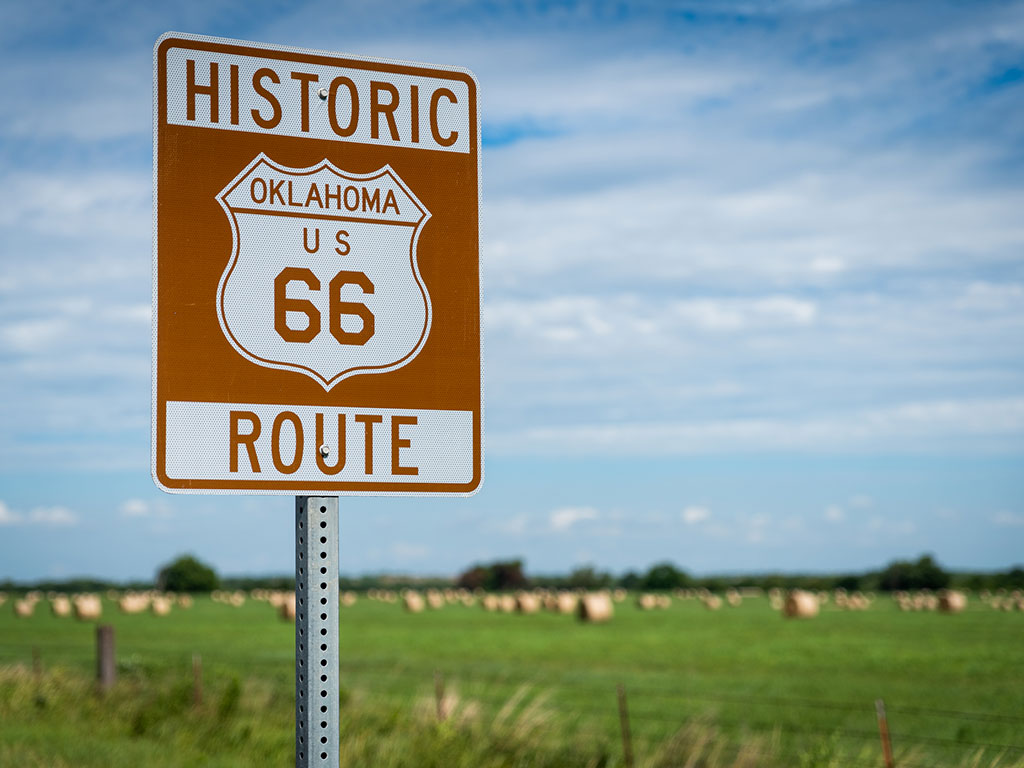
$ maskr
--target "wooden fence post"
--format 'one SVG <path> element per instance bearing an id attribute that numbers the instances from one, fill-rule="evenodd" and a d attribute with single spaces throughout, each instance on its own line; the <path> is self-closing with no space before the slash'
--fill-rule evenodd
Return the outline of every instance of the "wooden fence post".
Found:
<path id="1" fill-rule="evenodd" d="M 96 633 L 97 653 L 97 680 L 100 692 L 107 692 L 113 685 L 116 678 L 115 645 L 115 639 L 114 628 L 110 625 L 97 625 Z"/>
<path id="2" fill-rule="evenodd" d="M 193 706 L 197 709 L 201 707 L 203 699 L 203 691 L 202 662 L 201 655 L 194 653 L 192 658 L 193 676 Z"/>
<path id="3" fill-rule="evenodd" d="M 620 722 L 620 727 L 623 746 L 624 761 L 626 768 L 634 768 L 634 759 L 626 695 L 624 686 L 621 683 L 617 685 L 618 706 Z"/>
<path id="4" fill-rule="evenodd" d="M 440 671 L 435 670 L 434 680 L 435 686 L 435 692 L 436 712 L 438 723 L 443 722 L 446 718 L 446 713 L 444 707 L 444 678 Z"/>
<path id="5" fill-rule="evenodd" d="M 885 764 L 885 768 L 894 768 L 895 765 L 892 750 L 885 708 L 882 698 L 875 701 L 876 711 Z"/>

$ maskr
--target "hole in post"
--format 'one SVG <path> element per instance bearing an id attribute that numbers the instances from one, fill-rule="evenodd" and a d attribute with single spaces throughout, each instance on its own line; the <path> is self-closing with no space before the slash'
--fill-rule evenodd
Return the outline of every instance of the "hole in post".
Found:
<path id="1" fill-rule="evenodd" d="M 322 544 L 326 544 L 327 540 L 328 539 L 324 536 L 323 535 L 320 539 L 320 543 Z"/>
<path id="2" fill-rule="evenodd" d="M 326 590 L 327 588 L 327 584 L 326 582 L 322 582 L 320 585 L 320 587 L 322 590 Z"/>
<path id="3" fill-rule="evenodd" d="M 324 698 L 328 695 L 326 690 L 321 690 L 320 693 L 321 697 Z"/>
<path id="4" fill-rule="evenodd" d="M 327 510 L 326 506 L 322 506 L 321 505 L 320 510 L 321 513 L 325 513 Z"/>
<path id="5" fill-rule="evenodd" d="M 325 521 L 321 521 L 320 526 L 322 528 L 326 528 L 327 526 L 327 522 Z"/>
<path id="6" fill-rule="evenodd" d="M 327 630 L 326 628 L 322 628 L 320 631 L 320 634 L 324 636 L 328 635 L 327 634 Z"/>
<path id="7" fill-rule="evenodd" d="M 326 605 L 328 601 L 327 598 L 321 598 L 320 602 L 321 602 L 322 605 Z"/>
<path id="8" fill-rule="evenodd" d="M 326 744 L 328 740 L 326 736 L 322 737 L 321 738 L 321 742 L 322 744 Z"/>
<path id="9" fill-rule="evenodd" d="M 327 621 L 327 614 L 325 613 L 321 613 L 320 615 L 320 619 L 325 621 L 326 619 Z"/>

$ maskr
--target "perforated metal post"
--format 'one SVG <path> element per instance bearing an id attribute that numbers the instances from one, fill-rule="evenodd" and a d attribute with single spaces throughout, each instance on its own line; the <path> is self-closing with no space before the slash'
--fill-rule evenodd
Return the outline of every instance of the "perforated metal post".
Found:
<path id="1" fill-rule="evenodd" d="M 296 768 L 338 768 L 340 753 L 339 735 L 338 566 L 338 497 L 303 497 L 296 498 Z"/>

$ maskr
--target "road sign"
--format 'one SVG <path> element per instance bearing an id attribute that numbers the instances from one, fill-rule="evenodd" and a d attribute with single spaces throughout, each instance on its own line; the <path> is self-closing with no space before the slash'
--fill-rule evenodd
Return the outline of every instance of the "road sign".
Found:
<path id="1" fill-rule="evenodd" d="M 479 246 L 480 147 L 476 81 L 467 70 L 369 59 L 169 32 L 154 49 L 153 477 L 161 489 L 182 493 L 379 494 L 470 494 L 482 480 L 482 427 Z"/>

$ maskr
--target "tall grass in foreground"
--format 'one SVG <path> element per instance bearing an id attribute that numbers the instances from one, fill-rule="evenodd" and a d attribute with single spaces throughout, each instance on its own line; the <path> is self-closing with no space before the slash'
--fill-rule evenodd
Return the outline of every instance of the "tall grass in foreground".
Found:
<path id="1" fill-rule="evenodd" d="M 57 666 L 37 674 L 24 665 L 0 666 L 0 766 L 135 768 L 139 766 L 284 766 L 293 764 L 294 692 L 277 680 L 230 677 L 208 684 L 201 705 L 194 704 L 191 677 L 122 667 L 119 683 L 106 695 L 97 694 L 92 679 L 83 672 Z M 453 686 L 439 703 L 429 694 L 398 700 L 381 698 L 365 688 L 342 692 L 342 765 L 348 768 L 495 768 L 535 766 L 539 768 L 607 768 L 624 765 L 621 744 L 582 719 L 549 706 L 546 692 L 524 686 L 496 708 L 460 695 Z M 862 746 L 857 752 L 844 751 L 839 734 L 821 739 L 797 754 L 785 754 L 778 734 L 727 735 L 708 717 L 688 721 L 668 738 L 653 744 L 641 742 L 636 759 L 637 768 L 834 768 L 882 765 L 880 750 Z M 907 752 L 897 756 L 900 768 L 1024 768 L 1024 758 L 978 752 L 952 763 L 938 764 L 929 756 Z"/>

